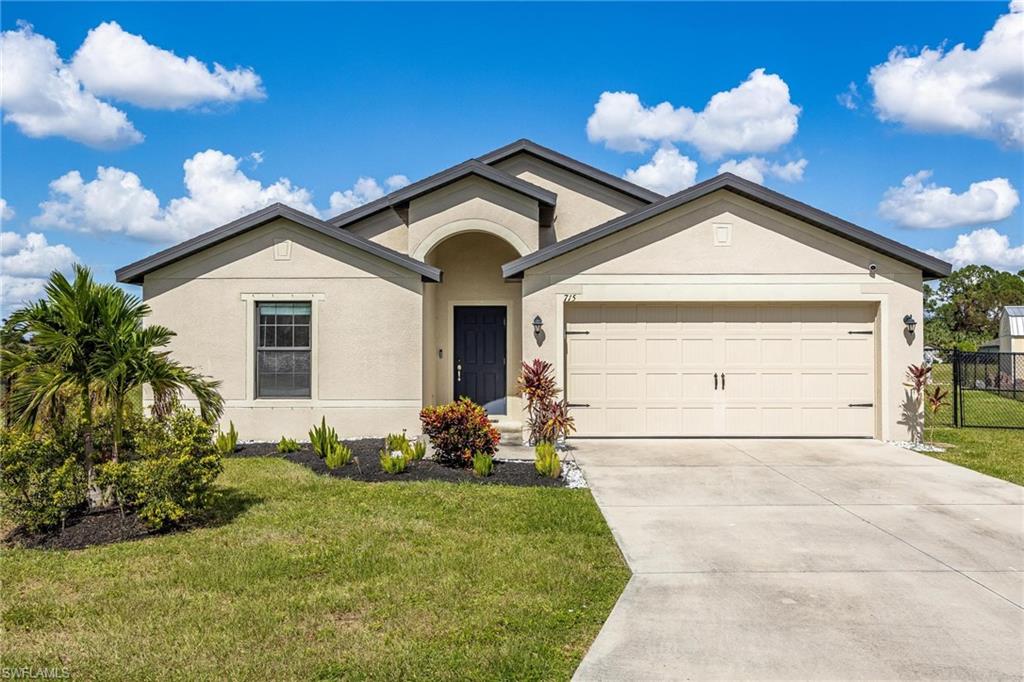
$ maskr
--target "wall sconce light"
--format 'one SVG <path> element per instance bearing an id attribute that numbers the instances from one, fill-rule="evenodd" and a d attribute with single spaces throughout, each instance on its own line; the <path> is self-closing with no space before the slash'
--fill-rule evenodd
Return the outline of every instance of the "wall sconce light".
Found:
<path id="1" fill-rule="evenodd" d="M 904 316 L 903 321 L 909 334 L 913 334 L 915 330 L 917 323 L 913 316 L 909 314 Z"/>
<path id="2" fill-rule="evenodd" d="M 540 335 L 542 331 L 543 321 L 539 315 L 538 315 L 533 319 L 532 323 L 535 335 Z"/>

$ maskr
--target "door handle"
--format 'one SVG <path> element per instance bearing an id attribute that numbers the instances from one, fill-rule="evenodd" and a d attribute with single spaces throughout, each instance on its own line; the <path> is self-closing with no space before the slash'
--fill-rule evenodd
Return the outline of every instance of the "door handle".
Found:
<path id="1" fill-rule="evenodd" d="M 461 383 L 461 374 L 462 368 L 461 363 L 457 363 L 456 367 L 457 373 L 456 381 Z"/>
<path id="2" fill-rule="evenodd" d="M 714 389 L 718 391 L 718 375 L 716 372 L 714 375 Z"/>

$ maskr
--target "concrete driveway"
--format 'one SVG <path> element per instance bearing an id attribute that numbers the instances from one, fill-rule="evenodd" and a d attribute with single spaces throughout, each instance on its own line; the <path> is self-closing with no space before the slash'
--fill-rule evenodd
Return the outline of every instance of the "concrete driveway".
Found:
<path id="1" fill-rule="evenodd" d="M 575 675 L 578 680 L 728 679 L 1022 679 L 1024 665 L 1024 488 L 873 440 L 717 440 L 574 440 L 574 453 L 634 575 Z"/>

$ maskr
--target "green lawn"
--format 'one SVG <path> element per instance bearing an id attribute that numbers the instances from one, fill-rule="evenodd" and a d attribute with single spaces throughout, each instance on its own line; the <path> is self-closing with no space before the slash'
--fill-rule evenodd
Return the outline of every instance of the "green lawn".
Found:
<path id="1" fill-rule="evenodd" d="M 1024 486 L 1024 430 L 973 428 L 927 428 L 925 436 L 928 441 L 947 444 L 955 446 L 942 453 L 923 453 L 934 457 Z"/>
<path id="2" fill-rule="evenodd" d="M 973 426 L 1003 426 L 1014 424 L 1024 427 L 1024 392 L 1019 392 L 1015 400 L 1011 392 L 1000 394 L 977 390 L 966 390 L 962 394 L 964 402 L 963 411 L 964 423 Z M 952 426 L 952 394 L 947 399 L 945 404 L 934 416 L 926 408 L 926 423 L 930 426 Z M 933 365 L 932 382 L 951 389 L 952 377 L 952 365 L 948 364 Z"/>
<path id="3" fill-rule="evenodd" d="M 191 679 L 238 678 L 285 679 L 568 679 L 596 634 L 630 575 L 589 491 L 422 483 L 367 484 L 316 476 L 302 467 L 275 459 L 228 459 L 221 482 L 228 493 L 218 509 L 220 525 L 131 543 L 60 553 L 37 550 L 6 550 L 0 558 L 4 592 L 0 646 L 3 667 L 66 666 L 74 679 Z"/>

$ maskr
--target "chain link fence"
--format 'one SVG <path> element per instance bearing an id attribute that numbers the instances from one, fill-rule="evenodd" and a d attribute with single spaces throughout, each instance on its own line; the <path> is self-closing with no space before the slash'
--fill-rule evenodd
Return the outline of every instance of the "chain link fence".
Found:
<path id="1" fill-rule="evenodd" d="M 929 348 L 925 353 L 925 362 L 932 366 L 930 392 L 938 387 L 949 394 L 944 403 L 937 411 L 926 409 L 926 425 L 931 426 L 1009 428 L 1024 428 L 1024 353 L 988 351 L 965 351 Z"/>

